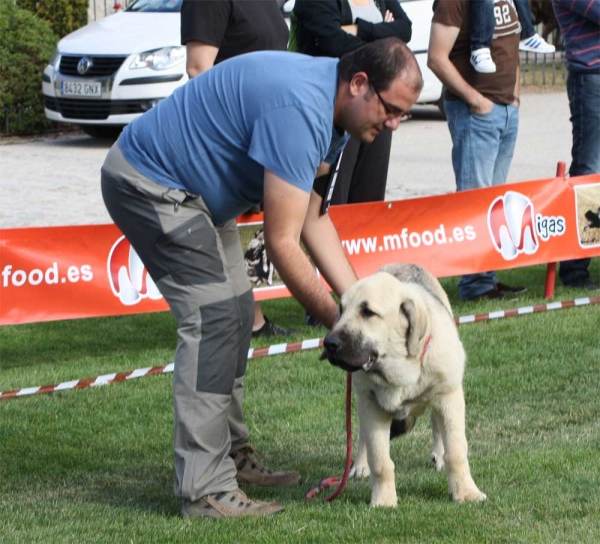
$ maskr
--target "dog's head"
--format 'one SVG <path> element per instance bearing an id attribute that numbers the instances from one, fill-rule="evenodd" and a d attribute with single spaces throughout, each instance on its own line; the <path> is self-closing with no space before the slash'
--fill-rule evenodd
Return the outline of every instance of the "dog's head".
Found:
<path id="1" fill-rule="evenodd" d="M 418 286 L 401 282 L 386 272 L 380 272 L 356 282 L 341 298 L 339 317 L 329 334 L 325 337 L 322 358 L 327 358 L 332 364 L 350 372 L 361 370 L 367 373 L 379 374 L 387 381 L 398 384 L 417 381 L 420 370 L 420 357 L 426 338 L 431 328 L 429 313 L 423 302 L 423 297 Z"/>

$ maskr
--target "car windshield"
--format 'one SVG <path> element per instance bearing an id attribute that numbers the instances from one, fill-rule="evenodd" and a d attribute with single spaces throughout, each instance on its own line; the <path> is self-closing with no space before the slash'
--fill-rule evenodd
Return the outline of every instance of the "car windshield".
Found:
<path id="1" fill-rule="evenodd" d="M 182 0 L 136 0 L 125 10 L 129 12 L 180 12 Z"/>

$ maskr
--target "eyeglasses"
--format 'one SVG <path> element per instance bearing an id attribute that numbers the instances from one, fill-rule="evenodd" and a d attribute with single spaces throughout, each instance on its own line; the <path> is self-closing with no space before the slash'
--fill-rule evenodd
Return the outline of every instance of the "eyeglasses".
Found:
<path id="1" fill-rule="evenodd" d="M 387 115 L 394 118 L 402 116 L 404 112 L 399 108 L 390 104 L 383 99 L 380 94 L 375 87 L 371 85 L 371 87 L 377 96 L 383 107 Z"/>

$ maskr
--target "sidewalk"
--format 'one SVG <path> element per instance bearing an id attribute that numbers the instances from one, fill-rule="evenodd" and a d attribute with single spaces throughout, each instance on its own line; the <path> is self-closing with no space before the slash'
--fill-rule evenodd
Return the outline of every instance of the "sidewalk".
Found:
<path id="1" fill-rule="evenodd" d="M 82 135 L 0 144 L 0 182 L 2 189 L 0 204 L 0 228 L 111 223 L 110 218 L 104 207 L 99 189 L 100 169 L 111 144 Z M 401 124 L 393 139 L 386 199 L 395 200 L 451 192 L 455 190 L 451 159 L 451 142 L 446 122 L 441 118 L 437 109 L 432 107 L 414 108 L 412 119 Z M 563 93 L 523 94 L 522 99 L 520 129 L 509 181 L 521 181 L 554 177 L 558 160 L 570 163 L 571 133 L 567 95 Z"/>

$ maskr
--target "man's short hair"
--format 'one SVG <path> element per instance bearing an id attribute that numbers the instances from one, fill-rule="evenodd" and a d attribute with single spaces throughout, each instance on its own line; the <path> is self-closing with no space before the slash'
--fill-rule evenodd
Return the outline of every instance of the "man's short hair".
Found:
<path id="1" fill-rule="evenodd" d="M 341 80 L 349 82 L 357 72 L 363 72 L 367 74 L 371 86 L 379 91 L 386 90 L 398 76 L 405 80 L 416 92 L 420 92 L 423 86 L 423 78 L 416 59 L 405 43 L 398 39 L 392 37 L 373 41 L 343 55 L 340 60 L 339 67 L 339 76 Z"/>

